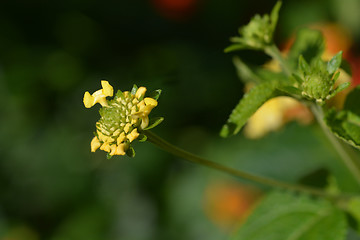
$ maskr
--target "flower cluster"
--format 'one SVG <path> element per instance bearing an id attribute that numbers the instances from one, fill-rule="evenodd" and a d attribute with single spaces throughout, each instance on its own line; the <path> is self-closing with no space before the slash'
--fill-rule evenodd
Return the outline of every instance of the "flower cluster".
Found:
<path id="1" fill-rule="evenodd" d="M 99 90 L 91 94 L 87 91 L 84 95 L 83 101 L 86 108 L 89 108 L 93 106 L 97 103 L 101 103 L 102 107 L 99 112 L 101 116 L 100 120 L 96 123 L 96 131 L 95 136 L 91 142 L 91 151 L 94 152 L 99 148 L 102 150 L 107 152 L 110 157 L 114 155 L 133 155 L 134 150 L 132 149 L 131 144 L 137 138 L 146 136 L 141 135 L 141 131 L 149 128 L 149 118 L 148 116 L 154 107 L 158 104 L 157 100 L 160 90 L 155 97 L 144 97 L 147 90 L 145 87 L 139 87 L 134 86 L 131 92 L 127 91 L 124 92 L 118 91 L 112 100 L 107 100 L 106 97 L 113 97 L 113 87 L 106 81 L 101 81 L 102 89 Z M 157 121 L 156 125 L 161 122 Z"/>

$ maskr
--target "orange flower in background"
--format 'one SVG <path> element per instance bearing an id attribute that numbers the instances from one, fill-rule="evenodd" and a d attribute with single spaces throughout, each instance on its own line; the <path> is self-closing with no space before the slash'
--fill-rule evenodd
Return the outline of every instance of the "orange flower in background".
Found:
<path id="1" fill-rule="evenodd" d="M 219 227 L 226 231 L 232 230 L 233 228 L 246 219 L 255 207 L 256 204 L 260 198 L 261 194 L 259 190 L 248 186 L 243 185 L 237 182 L 229 181 L 227 182 L 216 182 L 208 185 L 205 191 L 205 195 L 204 204 L 206 213 L 211 220 Z"/>
<path id="2" fill-rule="evenodd" d="M 182 21 L 187 19 L 193 15 L 195 13 L 197 5 L 199 0 L 151 0 L 152 4 L 161 15 L 166 18 L 173 20 Z"/>

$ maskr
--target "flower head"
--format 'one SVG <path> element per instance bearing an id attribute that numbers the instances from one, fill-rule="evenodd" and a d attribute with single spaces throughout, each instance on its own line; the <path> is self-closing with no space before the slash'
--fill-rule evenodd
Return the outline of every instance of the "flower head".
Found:
<path id="1" fill-rule="evenodd" d="M 127 91 L 124 92 L 118 91 L 112 100 L 107 100 L 106 97 L 113 96 L 113 87 L 106 81 L 101 81 L 101 82 L 103 88 L 90 95 L 90 93 L 86 92 L 83 100 L 85 107 L 89 108 L 99 102 L 102 106 L 99 112 L 100 112 L 101 118 L 96 124 L 96 129 L 95 136 L 91 142 L 91 151 L 94 152 L 99 148 L 102 150 L 107 152 L 110 157 L 114 155 L 123 155 L 127 154 L 131 156 L 135 155 L 131 143 L 140 136 L 142 141 L 146 137 L 140 133 L 144 130 L 152 128 L 161 122 L 163 118 L 157 119 L 154 124 L 150 124 L 149 118 L 148 116 L 153 108 L 158 104 L 157 99 L 160 93 L 160 90 L 156 91 L 153 97 L 144 97 L 147 90 L 145 87 L 138 88 L 135 84 L 131 92 Z"/>

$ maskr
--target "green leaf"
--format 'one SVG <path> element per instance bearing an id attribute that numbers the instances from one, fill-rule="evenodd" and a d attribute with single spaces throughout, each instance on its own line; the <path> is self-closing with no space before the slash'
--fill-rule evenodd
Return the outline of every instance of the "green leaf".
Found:
<path id="1" fill-rule="evenodd" d="M 230 240 L 322 240 L 345 240 L 347 223 L 344 214 L 325 200 L 316 200 L 304 195 L 296 196 L 289 193 L 274 192 L 268 195 L 258 206 L 245 223 L 241 226 L 239 230 Z"/>
<path id="2" fill-rule="evenodd" d="M 240 43 L 238 44 L 233 44 L 224 49 L 225 54 L 226 53 L 238 50 L 249 49 L 253 49 L 248 46 L 244 44 L 240 44 Z"/>
<path id="3" fill-rule="evenodd" d="M 149 130 L 155 127 L 161 123 L 164 119 L 163 117 L 156 117 L 158 118 L 154 118 L 150 119 L 150 121 L 149 125 L 145 128 L 143 129 L 145 130 Z"/>
<path id="4" fill-rule="evenodd" d="M 327 70 L 329 74 L 332 74 L 336 72 L 334 71 L 337 71 L 341 64 L 342 56 L 342 51 L 338 52 L 328 63 L 327 66 Z"/>
<path id="5" fill-rule="evenodd" d="M 237 56 L 236 55 L 233 59 L 233 63 L 237 71 L 239 78 L 245 82 L 252 82 L 259 83 L 262 81 L 247 64 L 246 64 Z"/>
<path id="6" fill-rule="evenodd" d="M 327 99 L 329 99 L 333 97 L 338 93 L 344 90 L 350 86 L 350 82 L 347 82 L 340 84 L 330 95 Z"/>
<path id="7" fill-rule="evenodd" d="M 276 27 L 278 20 L 279 13 L 282 3 L 281 1 L 278 1 L 275 6 L 274 6 L 270 15 L 270 16 L 272 31 L 274 31 Z"/>
<path id="8" fill-rule="evenodd" d="M 349 213 L 350 213 L 353 218 L 357 220 L 357 229 L 360 234 L 360 197 L 353 197 L 348 203 L 347 209 Z"/>
<path id="9" fill-rule="evenodd" d="M 299 69 L 306 75 L 310 74 L 311 72 L 310 66 L 309 65 L 306 61 L 302 55 L 300 55 L 299 58 Z"/>
<path id="10" fill-rule="evenodd" d="M 345 110 L 338 112 L 335 111 L 335 109 L 329 109 L 325 114 L 325 119 L 324 117 L 325 122 L 333 133 L 334 133 L 334 135 L 341 139 L 345 142 L 359 149 L 360 149 L 360 124 L 357 124 L 351 121 L 349 121 L 355 119 L 354 115 L 349 118 L 349 114 L 351 116 L 351 112 Z"/>
<path id="11" fill-rule="evenodd" d="M 314 30 L 305 28 L 303 29 L 302 29 L 297 32 L 296 39 L 290 50 L 289 55 L 289 60 L 292 61 L 294 68 L 296 65 L 299 57 L 301 54 L 308 63 L 309 63 L 315 58 L 321 57 L 321 56 L 325 49 L 325 44 L 324 39 L 321 32 L 317 30 Z"/>
<path id="12" fill-rule="evenodd" d="M 221 130 L 220 136 L 225 137 L 238 133 L 245 124 L 250 117 L 256 112 L 256 110 L 268 100 L 278 95 L 277 88 L 280 84 L 278 81 L 274 81 L 270 82 L 266 82 L 259 84 L 254 87 L 247 93 L 244 96 L 233 110 L 229 118 L 226 123 Z"/>

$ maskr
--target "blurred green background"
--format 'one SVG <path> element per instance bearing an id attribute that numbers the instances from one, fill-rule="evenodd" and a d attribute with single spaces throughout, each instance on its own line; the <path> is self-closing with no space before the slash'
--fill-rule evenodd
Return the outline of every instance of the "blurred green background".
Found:
<path id="1" fill-rule="evenodd" d="M 40 239 L 61 240 L 93 240 L 226 239 L 236 221 L 248 208 L 234 216 L 222 215 L 220 207 L 228 205 L 227 198 L 213 200 L 212 191 L 218 191 L 220 186 L 229 187 L 236 201 L 252 201 L 247 195 L 258 194 L 258 190 L 250 190 L 242 185 L 246 183 L 202 167 L 195 166 L 161 151 L 149 143 L 135 144 L 136 158 L 118 157 L 107 160 L 105 152 L 90 153 L 90 143 L 98 116 L 98 106 L 90 110 L 83 106 L 82 99 L 85 91 L 93 92 L 100 88 L 100 79 L 107 79 L 116 89 L 129 90 L 134 83 L 152 90 L 161 88 L 163 92 L 159 106 L 152 112 L 152 116 L 165 116 L 165 121 L 153 131 L 179 146 L 228 165 L 278 179 L 294 182 L 308 173 L 322 167 L 332 170 L 345 190 L 354 191 L 353 181 L 337 161 L 336 156 L 316 126 L 303 127 L 294 123 L 259 140 L 248 140 L 241 136 L 221 140 L 217 133 L 242 94 L 242 83 L 238 80 L 230 55 L 222 52 L 229 43 L 229 37 L 236 35 L 238 27 L 247 23 L 254 13 L 268 13 L 276 1 L 200 0 L 177 0 L 117 1 L 81 0 L 47 1 L 5 0 L 0 3 L 0 100 L 2 108 L 0 116 L 0 240 L 36 240 Z M 300 27 L 315 22 L 339 22 L 351 32 L 355 47 L 360 39 L 359 0 L 303 1 L 290 0 L 283 3 L 276 38 L 280 45 Z M 254 63 L 263 63 L 268 59 L 259 53 L 245 52 L 240 56 Z M 242 193 L 236 194 L 235 188 L 242 188 Z M 213 207 L 212 201 L 220 208 Z"/>

